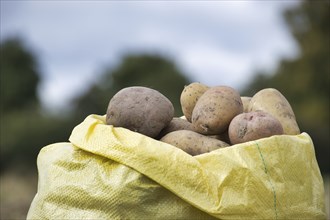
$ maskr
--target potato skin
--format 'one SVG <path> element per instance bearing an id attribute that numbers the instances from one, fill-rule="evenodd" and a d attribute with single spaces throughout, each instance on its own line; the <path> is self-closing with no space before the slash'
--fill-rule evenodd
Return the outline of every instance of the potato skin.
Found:
<path id="1" fill-rule="evenodd" d="M 237 115 L 243 112 L 243 106 L 241 98 L 239 93 L 234 89 L 230 87 L 226 86 L 215 86 L 207 90 L 199 99 L 196 104 L 192 114 L 192 123 L 195 129 L 198 133 L 211 135 L 223 133 L 227 130 L 231 120 Z"/>
<path id="2" fill-rule="evenodd" d="M 167 126 L 174 116 L 174 108 L 169 99 L 156 90 L 150 88 L 138 86 L 123 88 L 113 96 L 109 103 L 106 116 L 106 120 L 107 124 L 119 127 L 123 127 L 135 131 L 153 138 L 155 138 L 165 126 Z"/>
<path id="3" fill-rule="evenodd" d="M 300 130 L 298 125 L 296 119 L 295 115 L 290 104 L 284 96 L 277 90 L 273 88 L 267 88 L 262 90 L 261 90 L 254 95 L 251 100 L 249 106 L 249 111 L 253 111 L 260 110 L 269 113 L 279 120 L 282 125 L 285 134 L 291 135 L 295 135 L 300 134 Z"/>
<path id="4" fill-rule="evenodd" d="M 200 97 L 209 87 L 201 83 L 195 82 L 194 82 L 190 84 L 186 86 L 185 86 L 181 94 L 180 99 L 181 108 L 184 115 L 189 122 L 191 122 L 192 112 L 194 108 L 197 101 Z"/>
<path id="5" fill-rule="evenodd" d="M 249 104 L 252 98 L 253 97 L 243 96 L 241 98 L 243 105 L 243 112 L 249 112 Z"/>
<path id="6" fill-rule="evenodd" d="M 283 128 L 279 120 L 274 117 L 270 114 L 262 111 L 257 111 L 253 112 L 243 113 L 236 116 L 231 122 L 229 126 L 229 131 L 228 129 L 230 142 L 232 144 L 237 144 L 272 136 L 273 135 L 279 135 L 283 134 Z"/>
<path id="7" fill-rule="evenodd" d="M 171 132 L 179 130 L 193 130 L 193 126 L 190 122 L 185 119 L 177 117 L 174 117 L 166 127 L 160 132 L 159 137 L 158 139 L 162 137 Z"/>
<path id="8" fill-rule="evenodd" d="M 170 144 L 177 147 L 181 149 L 187 153 L 193 156 L 209 152 L 216 150 L 220 148 L 227 147 L 230 145 L 226 143 L 217 139 L 205 136 L 193 131 L 187 130 L 178 130 L 169 133 L 160 139 L 160 141 Z"/>
<path id="9" fill-rule="evenodd" d="M 228 130 L 226 130 L 226 131 L 220 134 L 214 135 L 208 135 L 208 137 L 216 138 L 217 139 L 227 143 L 230 143 L 229 134 L 228 135 Z"/>

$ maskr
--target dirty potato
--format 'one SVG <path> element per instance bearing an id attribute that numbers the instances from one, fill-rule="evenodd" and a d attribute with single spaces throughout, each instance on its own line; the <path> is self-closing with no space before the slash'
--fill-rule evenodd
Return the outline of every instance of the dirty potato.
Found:
<path id="1" fill-rule="evenodd" d="M 243 106 L 241 98 L 239 93 L 234 89 L 230 87 L 226 86 L 215 86 L 207 90 L 198 100 L 194 108 L 192 115 L 192 123 L 194 126 L 194 128 L 198 133 L 210 135 L 223 133 L 227 130 L 230 122 L 235 116 L 243 112 Z"/>
<path id="2" fill-rule="evenodd" d="M 180 100 L 182 111 L 184 115 L 189 122 L 191 122 L 191 120 L 192 112 L 194 108 L 196 103 L 199 98 L 209 87 L 201 83 L 195 82 L 184 87 L 184 89 L 181 94 L 180 99 Z"/>
<path id="3" fill-rule="evenodd" d="M 260 110 L 269 113 L 279 120 L 282 125 L 285 134 L 291 135 L 295 135 L 300 134 L 300 130 L 297 123 L 295 115 L 290 104 L 286 98 L 277 90 L 273 88 L 268 88 L 261 90 L 254 95 L 251 100 L 249 106 L 249 111 L 255 111 Z"/>
<path id="4" fill-rule="evenodd" d="M 188 130 L 177 130 L 179 131 L 174 131 L 170 133 L 169 133 L 160 139 L 160 141 L 170 144 L 177 147 L 181 149 L 187 153 L 193 156 L 209 152 L 216 150 L 220 148 L 227 147 L 230 145 L 226 143 L 217 139 L 205 136 L 196 132 Z"/>
<path id="5" fill-rule="evenodd" d="M 253 112 L 243 113 L 236 116 L 231 122 L 228 130 L 230 142 L 232 144 L 237 144 L 272 136 L 275 135 L 279 135 L 283 134 L 283 128 L 279 120 L 274 117 L 270 114 L 262 111 L 255 111 Z"/>
<path id="6" fill-rule="evenodd" d="M 159 92 L 150 88 L 138 86 L 128 87 L 121 90 L 113 96 L 109 103 L 106 116 L 106 120 L 107 124 L 119 127 L 123 127 L 140 133 L 148 136 L 154 138 L 159 134 L 161 130 L 169 124 L 174 115 L 174 108 L 169 99 Z"/>
<path id="7" fill-rule="evenodd" d="M 249 112 L 249 104 L 252 97 L 244 96 L 241 97 L 241 98 L 243 105 L 243 112 Z"/>
<path id="8" fill-rule="evenodd" d="M 226 130 L 226 131 L 220 134 L 214 135 L 208 135 L 208 137 L 216 138 L 217 139 L 223 141 L 227 143 L 230 143 L 229 134 L 228 135 L 228 130 Z"/>
<path id="9" fill-rule="evenodd" d="M 167 134 L 174 131 L 181 130 L 193 130 L 193 126 L 190 122 L 185 119 L 177 117 L 174 117 L 166 127 L 160 132 L 159 137 L 162 137 Z"/>

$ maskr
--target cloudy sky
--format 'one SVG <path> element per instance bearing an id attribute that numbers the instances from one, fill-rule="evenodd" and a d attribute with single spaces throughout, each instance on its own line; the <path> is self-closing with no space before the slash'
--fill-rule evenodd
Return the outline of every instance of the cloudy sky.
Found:
<path id="1" fill-rule="evenodd" d="M 198 81 L 211 86 L 216 85 L 226 85 L 239 89 L 243 87 L 257 70 L 271 70 L 275 68 L 282 57 L 296 57 L 299 51 L 286 26 L 281 13 L 287 8 L 296 6 L 300 2 L 294 0 L 242 1 L 107 1 L 7 1 L 1 0 L 1 28 L 0 36 L 2 41 L 12 36 L 21 36 L 33 50 L 37 53 L 42 72 L 42 83 L 39 89 L 39 94 L 45 106 L 60 109 L 74 96 L 84 91 L 96 79 L 104 66 L 115 65 L 120 62 L 121 57 L 128 52 L 138 53 L 143 52 L 160 53 L 170 57 L 191 80 Z"/>

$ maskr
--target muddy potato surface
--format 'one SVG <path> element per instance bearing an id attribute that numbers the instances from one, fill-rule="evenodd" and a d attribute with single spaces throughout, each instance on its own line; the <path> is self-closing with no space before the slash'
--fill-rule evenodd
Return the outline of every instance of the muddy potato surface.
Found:
<path id="1" fill-rule="evenodd" d="M 226 131 L 220 134 L 214 135 L 206 135 L 209 137 L 215 138 L 219 140 L 223 141 L 227 143 L 230 143 L 229 134 L 228 135 L 228 130 L 226 130 Z"/>
<path id="2" fill-rule="evenodd" d="M 215 86 L 207 90 L 198 100 L 194 108 L 192 115 L 192 123 L 194 126 L 194 128 L 198 133 L 211 135 L 218 134 L 225 132 L 228 128 L 230 121 L 237 115 L 243 112 L 243 106 L 241 98 L 239 93 L 234 89 L 230 87 L 226 86 Z"/>
<path id="3" fill-rule="evenodd" d="M 243 105 L 243 112 L 249 112 L 249 104 L 251 100 L 252 97 L 242 96 L 241 98 Z"/>
<path id="4" fill-rule="evenodd" d="M 199 98 L 209 87 L 201 83 L 195 82 L 184 87 L 184 89 L 181 94 L 180 99 L 181 108 L 184 115 L 189 122 L 191 122 L 192 112 L 194 108 L 196 103 Z"/>
<path id="5" fill-rule="evenodd" d="M 174 131 L 181 130 L 193 130 L 193 126 L 190 122 L 185 119 L 177 117 L 174 117 L 166 127 L 160 132 L 159 136 L 160 138 L 169 133 Z"/>
<path id="6" fill-rule="evenodd" d="M 174 131 L 170 133 L 169 133 L 160 139 L 160 141 L 170 144 L 177 147 L 181 149 L 187 153 L 193 156 L 213 151 L 223 147 L 227 147 L 230 146 L 226 143 L 217 139 L 205 136 L 196 132 L 188 130 L 177 130 L 179 131 Z"/>
<path id="7" fill-rule="evenodd" d="M 231 122 L 228 130 L 230 142 L 232 144 L 237 144 L 272 136 L 275 135 L 279 135 L 283 134 L 283 128 L 279 120 L 274 117 L 270 114 L 262 111 L 256 111 L 254 112 L 243 113 L 236 116 Z"/>
<path id="8" fill-rule="evenodd" d="M 267 88 L 262 90 L 261 90 L 254 95 L 251 100 L 249 106 L 249 111 L 255 111 L 260 110 L 269 113 L 279 120 L 282 125 L 285 134 L 291 135 L 295 135 L 300 134 L 300 130 L 297 123 L 295 115 L 292 108 L 290 104 L 284 96 L 277 90 L 273 88 Z"/>
<path id="9" fill-rule="evenodd" d="M 174 108 L 169 99 L 156 90 L 145 87 L 136 86 L 134 87 L 128 87 L 121 90 L 114 95 L 110 101 L 107 109 L 106 120 L 107 124 L 119 127 L 123 127 L 140 133 L 148 136 L 154 138 L 159 134 L 161 130 L 169 124 L 174 115 Z"/>

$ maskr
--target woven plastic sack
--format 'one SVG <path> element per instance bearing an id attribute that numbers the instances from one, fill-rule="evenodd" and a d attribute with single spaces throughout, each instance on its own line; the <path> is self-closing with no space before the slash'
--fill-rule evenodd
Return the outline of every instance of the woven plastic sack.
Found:
<path id="1" fill-rule="evenodd" d="M 325 219 L 323 182 L 315 156 L 313 144 L 307 133 L 294 136 L 282 135 L 236 145 L 193 157 L 173 146 L 153 139 L 129 130 L 106 125 L 104 116 L 90 115 L 81 124 L 74 128 L 68 143 L 58 143 L 44 147 L 40 152 L 37 160 L 39 176 L 38 191 L 30 207 L 27 219 L 217 219 Z"/>

